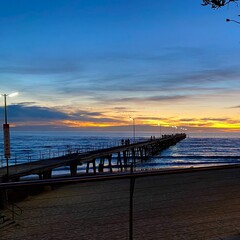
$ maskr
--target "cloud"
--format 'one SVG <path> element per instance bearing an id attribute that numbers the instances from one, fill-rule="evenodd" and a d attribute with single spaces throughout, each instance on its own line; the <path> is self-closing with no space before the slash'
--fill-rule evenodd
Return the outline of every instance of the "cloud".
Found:
<path id="1" fill-rule="evenodd" d="M 98 101 L 102 98 L 108 99 L 109 96 L 118 94 L 120 96 L 120 100 L 112 98 L 118 102 L 122 101 L 125 102 L 137 99 L 137 95 L 152 95 L 145 100 L 150 101 L 161 101 L 167 97 L 160 98 L 162 97 L 155 96 L 157 92 L 164 95 L 193 96 L 208 94 L 215 94 L 223 91 L 232 90 L 240 87 L 239 82 L 240 70 L 233 68 L 229 68 L 227 69 L 204 69 L 197 71 L 177 73 L 173 71 L 163 75 L 160 71 L 155 73 L 151 71 L 143 73 L 129 72 L 124 74 L 113 72 L 109 68 L 109 73 L 99 72 L 99 74 L 93 74 L 93 75 L 85 73 L 80 75 L 76 75 L 74 79 L 67 79 L 63 78 L 60 80 L 56 80 L 56 88 L 59 93 L 64 95 L 71 93 L 72 96 L 79 96 L 79 94 L 88 98 Z M 176 97 L 169 97 L 168 101 L 175 98 Z M 123 96 L 127 94 L 129 98 Z"/>
<path id="2" fill-rule="evenodd" d="M 77 111 L 72 114 L 69 115 L 73 118 L 86 117 L 99 117 L 103 115 L 103 113 L 99 112 L 94 112 L 82 110 L 79 110 Z"/>
<path id="3" fill-rule="evenodd" d="M 235 106 L 229 107 L 230 108 L 240 108 L 240 105 Z"/>
<path id="4" fill-rule="evenodd" d="M 64 65 L 54 66 L 43 66 L 33 67 L 25 66 L 21 67 L 13 66 L 4 67 L 0 67 L 0 74 L 4 73 L 5 74 L 13 74 L 39 75 L 59 74 L 72 73 L 80 70 L 76 67 L 72 65 L 68 65 L 62 64 Z"/>
<path id="5" fill-rule="evenodd" d="M 120 111 L 125 111 L 129 109 L 125 107 L 115 107 L 111 109 L 113 110 Z"/>
<path id="6" fill-rule="evenodd" d="M 169 120 L 169 118 L 154 117 L 140 117 L 137 119 L 144 120 L 153 120 L 162 121 Z"/>
<path id="7" fill-rule="evenodd" d="M 175 62 L 169 63 L 172 60 L 179 61 L 184 52 L 193 57 L 197 57 L 201 51 L 198 49 L 181 49 L 165 49 L 164 53 L 143 54 L 145 53 L 135 54 L 116 54 L 106 53 L 106 56 L 99 57 L 93 62 L 93 56 L 85 62 L 81 59 L 55 60 L 49 60 L 30 63 L 24 63 L 23 66 L 0 66 L 0 74 L 9 73 L 14 80 L 14 85 L 17 89 L 26 88 L 23 93 L 31 98 L 33 87 L 37 88 L 34 94 L 35 101 L 44 102 L 50 102 L 56 105 L 68 95 L 68 99 L 75 98 L 83 98 L 87 101 L 92 102 L 106 103 L 108 100 L 117 104 L 135 102 L 169 102 L 180 101 L 201 95 L 207 94 L 212 95 L 222 91 L 230 90 L 239 86 L 240 68 L 234 67 L 218 68 L 213 66 L 206 68 L 198 67 L 193 69 L 186 66 L 182 69 L 176 69 Z M 166 61 L 168 66 L 166 69 L 161 63 Z M 13 74 L 19 74 L 20 80 L 16 80 L 18 78 Z M 119 67 L 120 62 L 123 61 L 123 66 Z"/>
<path id="8" fill-rule="evenodd" d="M 183 118 L 181 119 L 178 120 L 182 122 L 187 122 L 196 121 L 196 119 L 194 118 Z"/>
<path id="9" fill-rule="evenodd" d="M 10 60 L 0 62 L 0 74 L 2 74 L 7 75 L 5 74 L 12 75 L 16 74 L 19 75 L 32 75 L 35 77 L 45 75 L 60 74 L 74 74 L 82 71 L 82 65 L 80 64 L 78 59 L 67 58 L 58 58 L 58 59 L 47 57 L 38 57 L 40 58 L 30 59 L 21 59 L 21 61 L 17 60 L 13 60 L 9 61 Z"/>
<path id="10" fill-rule="evenodd" d="M 199 120 L 204 121 L 213 121 L 224 122 L 229 120 L 229 118 L 202 118 Z"/>
<path id="11" fill-rule="evenodd" d="M 10 120 L 15 122 L 24 121 L 34 121 L 32 120 L 40 121 L 57 120 L 55 119 L 61 120 L 69 118 L 67 114 L 50 108 L 35 106 L 29 106 L 22 103 L 21 104 L 13 105 L 9 105 L 8 108 L 9 119 L 12 119 Z M 0 112 L 0 115 L 3 115 L 3 108 Z"/>
<path id="12" fill-rule="evenodd" d="M 67 121 L 83 122 L 102 123 L 106 122 L 111 123 L 115 123 L 120 122 L 120 119 L 116 119 L 112 117 L 108 117 L 103 114 L 105 113 L 93 111 L 79 110 L 70 114 L 64 112 L 57 108 L 51 108 L 36 106 L 32 106 L 28 103 L 19 103 L 21 104 L 9 105 L 8 108 L 8 114 L 10 123 L 24 123 L 24 125 L 35 122 L 37 124 L 41 125 L 47 122 L 51 123 L 56 122 Z M 0 116 L 3 120 L 4 110 L 2 106 L 0 109 Z"/>
<path id="13" fill-rule="evenodd" d="M 185 96 L 179 96 L 175 95 L 177 96 L 160 96 L 138 97 L 134 97 L 116 98 L 112 98 L 108 97 L 107 99 L 103 97 L 99 97 L 98 100 L 101 101 L 103 102 L 101 103 L 109 102 L 117 104 L 119 103 L 136 102 L 134 103 L 147 102 L 171 102 L 180 101 L 185 99 L 189 97 Z"/>

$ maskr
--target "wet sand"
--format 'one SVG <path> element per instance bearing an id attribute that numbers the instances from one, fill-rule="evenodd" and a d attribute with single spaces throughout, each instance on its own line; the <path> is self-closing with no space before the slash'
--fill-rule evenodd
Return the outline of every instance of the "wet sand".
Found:
<path id="1" fill-rule="evenodd" d="M 161 239 L 190 239 L 194 240 L 203 239 L 240 239 L 240 168 L 227 169 L 154 176 L 136 179 L 134 195 L 134 239 L 140 240 Z M 129 192 L 130 180 L 124 180 L 113 180 L 91 183 L 82 183 L 67 185 L 35 196 L 31 196 L 18 204 L 23 210 L 23 214 L 16 219 L 17 224 L 0 229 L 0 240 L 48 240 L 64 239 L 68 240 L 117 239 L 128 239 L 129 215 Z"/>

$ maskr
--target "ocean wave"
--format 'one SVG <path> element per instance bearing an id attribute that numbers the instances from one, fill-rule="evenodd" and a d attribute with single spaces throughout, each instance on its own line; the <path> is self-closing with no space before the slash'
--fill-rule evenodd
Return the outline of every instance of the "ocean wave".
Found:
<path id="1" fill-rule="evenodd" d="M 177 156 L 157 156 L 152 158 L 165 159 L 191 159 L 189 158 L 194 159 L 239 159 L 240 161 L 240 156 L 234 156 L 230 155 L 229 157 L 229 155 L 225 156 L 224 155 L 222 156 L 210 155 L 212 156 L 206 155 L 181 155 Z"/>

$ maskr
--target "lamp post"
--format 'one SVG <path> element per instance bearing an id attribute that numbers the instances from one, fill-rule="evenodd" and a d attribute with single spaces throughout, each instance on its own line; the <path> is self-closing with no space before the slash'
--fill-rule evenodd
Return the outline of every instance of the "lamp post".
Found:
<path id="1" fill-rule="evenodd" d="M 180 127 L 180 131 L 181 129 L 180 133 L 182 134 L 184 130 L 184 128 Z"/>
<path id="2" fill-rule="evenodd" d="M 185 130 L 186 137 L 187 135 L 187 130 L 189 129 L 185 128 L 184 130 Z"/>
<path id="3" fill-rule="evenodd" d="M 172 126 L 173 130 L 173 134 L 177 133 L 176 132 L 177 126 Z"/>
<path id="4" fill-rule="evenodd" d="M 135 144 L 135 119 L 130 116 L 129 115 L 129 119 L 133 121 L 133 140 Z"/>
<path id="5" fill-rule="evenodd" d="M 234 22 L 238 24 L 240 24 L 240 22 L 232 19 L 228 19 L 227 17 L 226 22 Z"/>
<path id="6" fill-rule="evenodd" d="M 15 93 L 7 94 L 2 94 L 2 95 L 4 98 L 4 122 L 3 126 L 4 142 L 4 155 L 6 159 L 7 177 L 7 182 L 9 178 L 9 161 L 8 161 L 10 157 L 10 128 L 8 123 L 7 110 L 7 96 L 12 97 L 13 97 L 19 94 L 16 91 Z"/>

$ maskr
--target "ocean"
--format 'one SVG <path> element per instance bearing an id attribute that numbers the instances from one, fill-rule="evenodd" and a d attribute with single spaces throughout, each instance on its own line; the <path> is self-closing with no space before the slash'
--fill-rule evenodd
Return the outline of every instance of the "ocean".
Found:
<path id="1" fill-rule="evenodd" d="M 51 157 L 56 157 L 77 150 L 81 152 L 121 145 L 121 139 L 128 139 L 132 140 L 132 132 L 72 132 L 64 132 L 50 131 L 46 132 L 16 131 L 11 131 L 11 157 L 9 160 L 9 165 L 19 164 L 26 162 L 30 162 Z M 240 142 L 239 133 L 189 133 L 186 139 L 171 147 L 161 152 L 160 154 L 149 159 L 145 162 L 140 162 L 136 164 L 135 169 L 139 171 L 150 170 L 154 170 L 168 168 L 178 168 L 201 167 L 226 164 L 233 164 L 240 163 Z M 158 133 L 142 132 L 138 132 L 136 136 L 136 141 L 143 141 L 153 136 L 159 137 Z M 3 154 L 3 136 L 0 140 L 0 167 L 6 166 L 6 161 Z M 64 167 L 55 170 L 53 174 L 58 175 L 70 173 L 68 167 Z M 83 165 L 78 167 L 78 172 L 85 172 L 85 166 Z M 115 168 L 114 171 L 121 171 Z"/>

